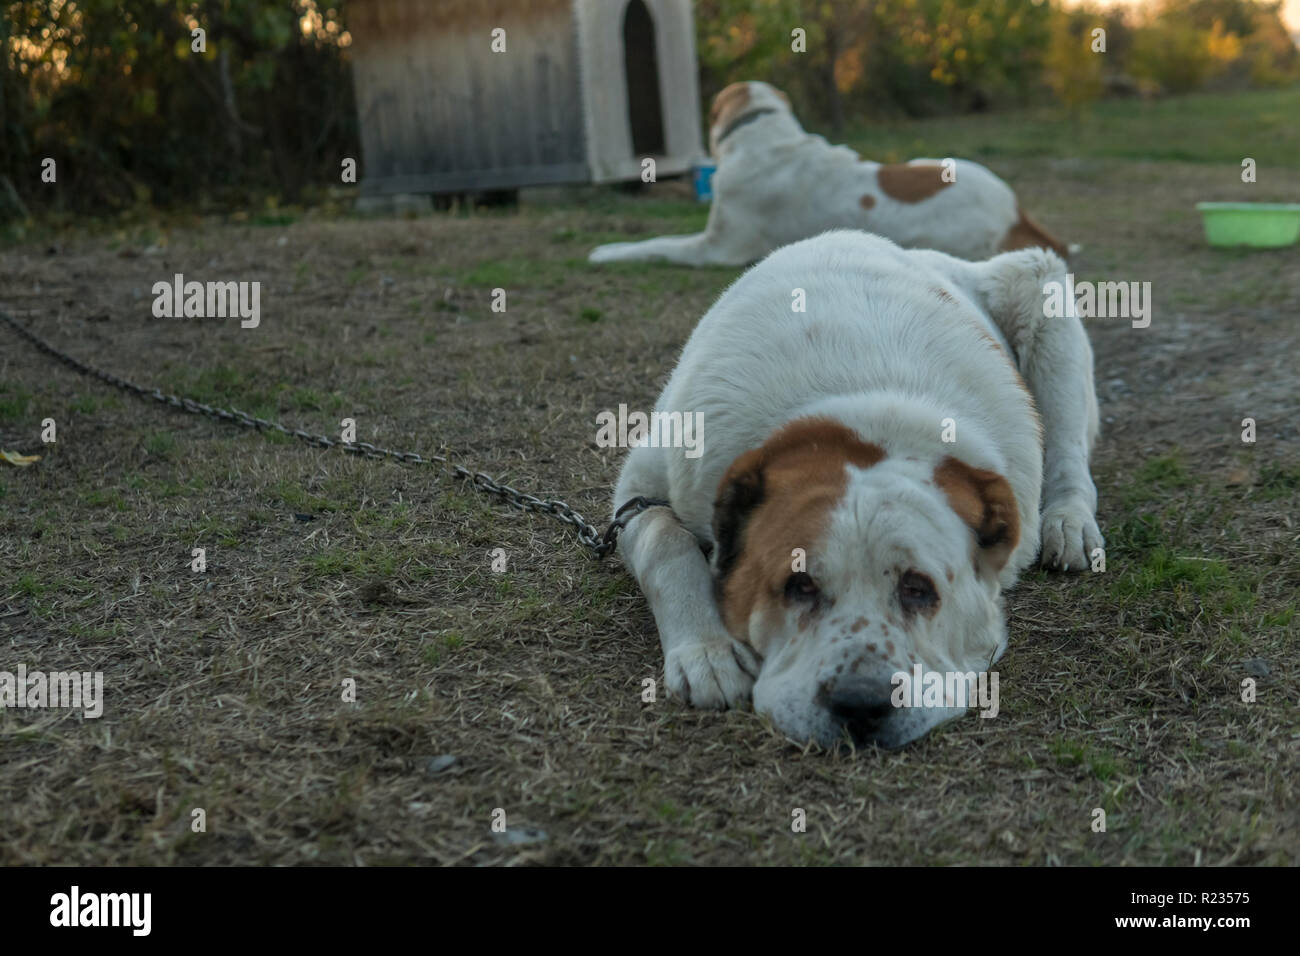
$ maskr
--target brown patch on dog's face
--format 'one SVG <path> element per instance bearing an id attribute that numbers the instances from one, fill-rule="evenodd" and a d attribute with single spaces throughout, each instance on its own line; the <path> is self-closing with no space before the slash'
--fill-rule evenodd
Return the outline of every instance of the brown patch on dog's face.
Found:
<path id="1" fill-rule="evenodd" d="M 876 202 L 875 198 L 869 194 L 864 194 L 860 200 L 861 207 L 865 210 L 870 210 L 875 206 Z"/>
<path id="2" fill-rule="evenodd" d="M 1004 477 L 992 471 L 974 468 L 952 457 L 947 457 L 935 468 L 934 481 L 944 493 L 955 512 L 974 531 L 979 549 L 977 564 L 986 564 L 993 573 L 1000 571 L 1019 542 L 1019 513 L 1012 489 Z"/>
<path id="3" fill-rule="evenodd" d="M 712 103 L 710 115 L 710 126 L 714 128 L 725 124 L 747 106 L 750 99 L 748 82 L 737 82 L 729 85 L 717 94 Z"/>
<path id="4" fill-rule="evenodd" d="M 941 288 L 935 287 L 932 291 L 943 301 L 950 303 L 956 303 L 956 299 L 946 290 Z"/>
<path id="5" fill-rule="evenodd" d="M 898 201 L 908 203 L 917 203 L 929 198 L 953 183 L 943 179 L 943 166 L 931 164 L 895 164 L 881 166 L 877 173 L 879 187 L 885 194 Z"/>
<path id="6" fill-rule="evenodd" d="M 738 457 L 722 479 L 714 509 L 715 569 L 720 612 L 730 632 L 739 639 L 748 640 L 750 618 L 756 610 L 783 603 L 793 573 L 792 552 L 797 547 L 813 553 L 826 529 L 830 511 L 841 498 L 848 480 L 847 466 L 870 467 L 886 457 L 881 447 L 862 441 L 848 427 L 828 419 L 808 418 L 787 424 L 760 447 Z"/>

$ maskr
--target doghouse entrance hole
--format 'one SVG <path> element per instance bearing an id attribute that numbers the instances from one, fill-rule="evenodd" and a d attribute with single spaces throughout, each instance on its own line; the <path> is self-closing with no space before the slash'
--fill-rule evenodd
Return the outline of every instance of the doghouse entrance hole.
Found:
<path id="1" fill-rule="evenodd" d="M 639 157 L 666 154 L 658 70 L 655 24 L 643 0 L 630 0 L 624 13 L 623 30 L 627 93 L 633 152 Z"/>

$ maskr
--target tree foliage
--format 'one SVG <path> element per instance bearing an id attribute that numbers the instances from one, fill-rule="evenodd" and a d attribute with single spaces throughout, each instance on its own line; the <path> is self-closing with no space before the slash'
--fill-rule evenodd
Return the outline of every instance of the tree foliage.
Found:
<path id="1" fill-rule="evenodd" d="M 73 211 L 111 211 L 142 203 L 227 206 L 270 193 L 291 203 L 312 184 L 337 183 L 342 157 L 360 157 L 350 70 L 346 0 L 0 0 L 0 216 L 59 204 Z M 1300 72 L 1300 55 L 1279 16 L 1280 0 L 1156 0 L 1138 12 L 1045 0 L 695 0 L 697 43 L 706 100 L 730 81 L 761 77 L 786 90 L 807 122 L 838 127 L 847 121 L 896 112 L 915 115 L 990 109 L 1053 99 L 1077 111 L 1106 93 L 1163 93 L 1293 83 Z M 59 189 L 40 188 L 40 164 L 47 156 L 57 162 Z M 1106 29 L 1106 52 L 1092 51 L 1092 30 Z M 205 30 L 205 46 L 196 50 L 195 29 Z"/>
<path id="2" fill-rule="evenodd" d="M 314 0 L 16 0 L 0 8 L 0 37 L 6 54 L 0 88 L 0 175 L 37 205 L 46 192 L 54 203 L 105 211 L 148 200 L 162 204 L 220 202 L 251 189 L 272 190 L 292 200 L 307 181 L 338 170 L 340 153 L 356 154 L 356 125 L 341 3 L 322 10 Z M 46 156 L 56 160 L 59 190 L 39 190 L 38 168 Z M 203 29 L 202 51 L 192 31 Z"/>
<path id="3" fill-rule="evenodd" d="M 1280 18 L 1280 0 L 1157 0 L 1137 10 L 1044 0 L 698 0 L 696 11 L 706 95 L 734 80 L 760 77 L 786 88 L 805 115 L 836 127 L 847 116 L 868 116 L 899 112 L 915 115 L 1005 107 L 1040 100 L 1047 94 L 1074 110 L 1109 91 L 1152 94 L 1181 92 L 1213 86 L 1237 88 L 1295 82 L 1298 76 L 1297 51 Z M 793 52 L 789 33 L 797 27 L 806 31 L 807 53 Z M 1093 29 L 1106 30 L 1105 53 L 1092 50 Z"/>

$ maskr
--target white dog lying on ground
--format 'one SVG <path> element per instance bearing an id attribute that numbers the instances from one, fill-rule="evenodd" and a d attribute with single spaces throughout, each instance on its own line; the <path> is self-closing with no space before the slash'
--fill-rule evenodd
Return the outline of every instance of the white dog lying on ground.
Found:
<path id="1" fill-rule="evenodd" d="M 1098 427 L 1091 346 L 1078 318 L 1044 318 L 1044 283 L 1064 280 L 1065 263 L 1045 250 L 1022 250 L 972 264 L 935 251 L 907 251 L 867 232 L 837 231 L 781 248 L 734 283 L 699 322 L 655 408 L 657 412 L 699 413 L 695 453 L 653 439 L 631 449 L 614 493 L 615 515 L 628 521 L 618 547 L 653 611 L 662 643 L 668 689 L 694 706 L 723 708 L 752 703 L 790 738 L 832 745 L 848 734 L 855 742 L 899 747 L 964 709 L 960 707 L 897 708 L 891 700 L 891 676 L 921 665 L 924 673 L 981 673 L 1000 658 L 1007 641 L 1000 594 L 1038 554 L 1049 569 L 1083 570 L 1102 543 L 1088 458 Z M 670 503 L 622 507 L 641 496 Z M 791 309 L 798 289 L 805 295 L 806 312 Z"/>
<path id="2" fill-rule="evenodd" d="M 1011 188 L 985 167 L 969 161 L 914 160 L 905 164 L 883 165 L 861 159 L 851 148 L 829 145 L 823 137 L 806 133 L 790 109 L 788 97 L 766 83 L 754 81 L 727 86 L 712 105 L 710 146 L 718 166 L 713 178 L 714 200 L 704 233 L 601 245 L 590 253 L 590 262 L 665 260 L 686 265 L 745 265 L 784 245 L 836 228 L 866 229 L 910 248 L 934 249 L 972 260 L 984 259 L 999 252 L 1029 247 L 1049 248 L 1064 256 L 1068 250 L 1021 211 Z"/>

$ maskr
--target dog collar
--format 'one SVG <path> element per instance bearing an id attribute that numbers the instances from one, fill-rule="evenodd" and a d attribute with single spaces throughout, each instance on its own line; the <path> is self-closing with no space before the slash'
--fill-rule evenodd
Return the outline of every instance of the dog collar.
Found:
<path id="1" fill-rule="evenodd" d="M 775 108 L 769 107 L 764 107 L 746 113 L 731 122 L 719 136 L 716 142 L 719 144 L 738 129 L 755 121 L 765 115 L 776 112 Z"/>
<path id="2" fill-rule="evenodd" d="M 618 536 L 631 520 L 643 512 L 655 507 L 671 507 L 671 502 L 663 499 L 654 499 L 641 496 L 637 496 L 626 502 L 616 510 L 613 520 L 603 535 L 601 544 L 602 554 L 607 554 L 615 548 Z"/>

